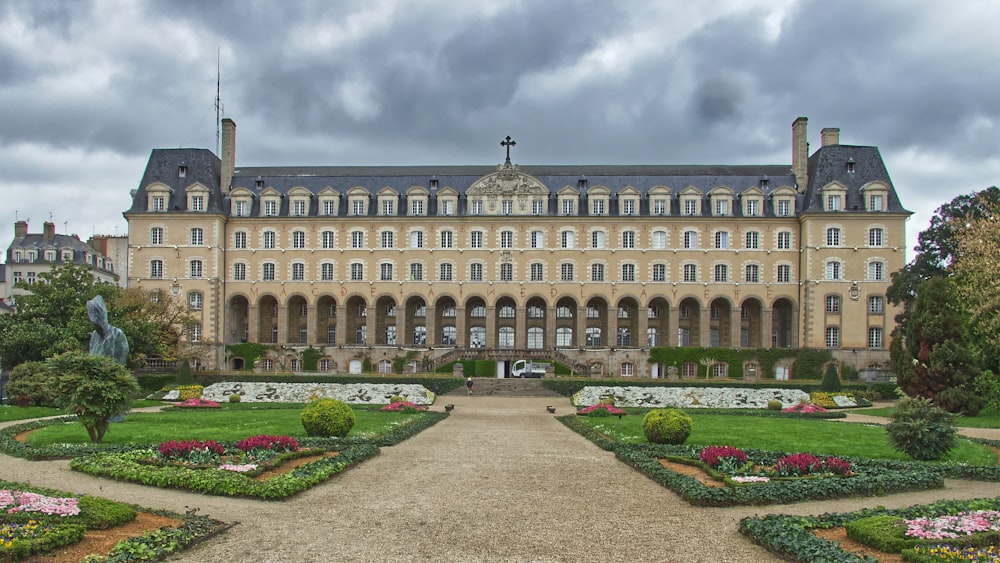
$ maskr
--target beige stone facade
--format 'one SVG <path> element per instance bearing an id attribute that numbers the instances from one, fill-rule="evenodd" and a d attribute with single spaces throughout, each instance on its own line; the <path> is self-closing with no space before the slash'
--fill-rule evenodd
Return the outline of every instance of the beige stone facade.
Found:
<path id="1" fill-rule="evenodd" d="M 199 360 L 208 368 L 240 368 L 244 359 L 226 354 L 225 345 L 251 341 L 273 345 L 260 369 L 301 371 L 304 348 L 319 350 L 319 371 L 347 372 L 365 359 L 382 371 L 405 354 L 425 369 L 459 357 L 499 359 L 501 372 L 520 358 L 553 359 L 588 373 L 640 377 L 665 376 L 664 366 L 647 363 L 649 348 L 661 346 L 829 348 L 840 359 L 860 368 L 885 365 L 895 312 L 884 299 L 890 273 L 904 266 L 905 211 L 875 147 L 839 145 L 839 130 L 823 130 L 823 146 L 807 159 L 805 118 L 793 123 L 792 166 L 515 166 L 508 157 L 500 166 L 342 167 L 238 167 L 235 163 L 235 122 L 224 120 L 223 161 L 203 149 L 154 150 L 129 212 L 129 283 L 185 301 L 198 322 L 188 333 L 204 353 Z"/>

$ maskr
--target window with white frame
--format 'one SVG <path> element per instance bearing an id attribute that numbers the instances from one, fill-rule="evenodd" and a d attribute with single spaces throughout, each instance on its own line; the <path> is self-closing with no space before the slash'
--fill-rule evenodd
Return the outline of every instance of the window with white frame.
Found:
<path id="1" fill-rule="evenodd" d="M 163 261 L 158 259 L 154 259 L 150 261 L 150 278 L 162 278 L 164 274 L 163 265 Z M 15 272 L 15 274 L 19 274 L 19 272 Z"/>
<path id="2" fill-rule="evenodd" d="M 825 335 L 825 344 L 827 348 L 840 348 L 840 328 L 836 326 L 831 326 L 826 328 Z"/>
<path id="3" fill-rule="evenodd" d="M 302 200 L 296 200 L 292 202 L 292 214 L 296 216 L 302 216 L 306 215 L 306 201 Z"/>
<path id="4" fill-rule="evenodd" d="M 350 264 L 350 276 L 352 281 L 359 281 L 364 279 L 364 267 L 363 263 L 359 263 L 355 262 Z"/>
<path id="5" fill-rule="evenodd" d="M 382 281 L 391 281 L 393 278 L 393 263 L 381 263 L 379 266 L 379 279 Z"/>
<path id="6" fill-rule="evenodd" d="M 758 264 L 745 264 L 745 272 L 744 281 L 748 283 L 758 283 L 760 280 L 760 273 L 759 275 L 760 267 Z"/>
<path id="7" fill-rule="evenodd" d="M 787 199 L 781 199 L 777 201 L 776 210 L 776 216 L 786 217 L 791 214 L 791 201 Z"/>
<path id="8" fill-rule="evenodd" d="M 760 202 L 756 199 L 747 199 L 745 202 L 745 216 L 758 216 L 760 213 Z"/>
<path id="9" fill-rule="evenodd" d="M 454 244 L 454 232 L 449 230 L 444 230 L 439 233 L 440 243 L 440 248 L 453 248 Z"/>
<path id="10" fill-rule="evenodd" d="M 728 282 L 728 265 L 724 264 L 716 264 L 714 267 L 714 282 Z"/>
<path id="11" fill-rule="evenodd" d="M 501 205 L 502 215 L 508 215 L 512 214 L 513 210 L 513 202 L 510 200 L 502 200 Z"/>
<path id="12" fill-rule="evenodd" d="M 236 231 L 234 234 L 234 249 L 247 249 L 247 233 L 244 231 Z"/>
<path id="13" fill-rule="evenodd" d="M 842 275 L 841 269 L 841 262 L 834 260 L 832 260 L 825 263 L 825 278 L 828 280 L 837 280 L 841 279 Z"/>
<path id="14" fill-rule="evenodd" d="M 621 265 L 621 280 L 624 282 L 630 282 L 635 281 L 635 265 L 626 263 Z"/>
<path id="15" fill-rule="evenodd" d="M 419 230 L 415 230 L 410 232 L 410 248 L 424 248 L 424 232 Z"/>
<path id="16" fill-rule="evenodd" d="M 324 199 L 322 202 L 322 215 L 336 215 L 337 211 L 337 201 L 333 199 Z"/>
<path id="17" fill-rule="evenodd" d="M 277 201 L 272 199 L 267 200 L 263 201 L 263 215 L 268 216 L 273 216 L 277 215 Z"/>
<path id="18" fill-rule="evenodd" d="M 627 230 L 622 232 L 622 249 L 634 249 L 636 245 L 636 231 Z"/>
<path id="19" fill-rule="evenodd" d="M 574 248 L 574 232 L 571 230 L 564 230 L 560 232 L 560 244 L 561 248 L 566 249 L 570 249 Z"/>
<path id="20" fill-rule="evenodd" d="M 410 281 L 419 281 L 423 280 L 423 264 L 418 262 L 416 263 L 410 263 Z"/>
<path id="21" fill-rule="evenodd" d="M 423 199 L 411 199 L 409 203 L 410 203 L 410 215 L 419 216 L 424 215 L 424 203 L 425 203 Z"/>
<path id="22" fill-rule="evenodd" d="M 164 229 L 161 227 L 152 227 L 150 230 L 150 245 L 162 245 L 164 242 Z M 19 261 L 19 258 L 14 261 Z"/>
<path id="23" fill-rule="evenodd" d="M 875 247 L 879 247 L 883 246 L 884 242 L 884 230 L 878 227 L 874 227 L 869 229 L 869 233 L 868 240 L 869 246 Z"/>
<path id="24" fill-rule="evenodd" d="M 777 234 L 777 249 L 782 250 L 787 250 L 791 248 L 791 232 L 787 231 L 779 231 Z"/>
<path id="25" fill-rule="evenodd" d="M 715 199 L 715 215 L 720 216 L 724 216 L 729 215 L 729 199 Z"/>
<path id="26" fill-rule="evenodd" d="M 574 277 L 574 265 L 570 263 L 564 263 L 560 265 L 560 281 L 573 281 Z"/>
<path id="27" fill-rule="evenodd" d="M 683 269 L 683 282 L 697 282 L 697 264 L 684 264 Z"/>
<path id="28" fill-rule="evenodd" d="M 453 264 L 449 263 L 440 263 L 439 266 L 439 279 L 442 281 L 453 281 Z"/>
<path id="29" fill-rule="evenodd" d="M 292 280 L 296 281 L 300 281 L 304 280 L 305 276 L 305 264 L 301 262 L 295 262 L 291 264 L 291 276 Z"/>
<path id="30" fill-rule="evenodd" d="M 544 281 L 544 263 L 535 263 L 529 264 L 530 281 Z"/>
<path id="31" fill-rule="evenodd" d="M 358 216 L 365 215 L 366 206 L 366 202 L 362 199 L 354 199 L 351 201 L 352 215 Z"/>
<path id="32" fill-rule="evenodd" d="M 529 244 L 531 248 L 536 249 L 540 248 L 544 248 L 544 231 L 538 230 L 534 230 L 530 232 L 529 239 Z"/>
<path id="33" fill-rule="evenodd" d="M 591 247 L 597 249 L 601 249 L 605 248 L 605 232 L 600 230 L 596 230 L 591 233 Z"/>
<path id="34" fill-rule="evenodd" d="M 882 314 L 884 310 L 884 296 L 874 295 L 868 297 L 868 309 L 869 313 L 874 314 Z"/>
<path id="35" fill-rule="evenodd" d="M 826 312 L 831 313 L 839 313 L 841 309 L 841 299 L 839 295 L 827 295 L 825 299 L 825 308 Z"/>
<path id="36" fill-rule="evenodd" d="M 884 195 L 880 194 L 871 194 L 868 199 L 868 211 L 884 211 Z"/>
<path id="37" fill-rule="evenodd" d="M 297 230 L 292 232 L 292 248 L 297 249 L 301 249 L 305 248 L 305 232 Z"/>
<path id="38" fill-rule="evenodd" d="M 779 283 L 787 283 L 791 282 L 791 266 L 786 264 L 782 264 L 777 266 L 776 273 L 776 281 Z"/>
<path id="39" fill-rule="evenodd" d="M 724 249 L 728 248 L 728 232 L 724 231 L 717 231 L 714 236 L 714 244 L 716 249 Z"/>
<path id="40" fill-rule="evenodd" d="M 386 198 L 381 200 L 381 215 L 395 215 L 395 200 Z"/>
<path id="41" fill-rule="evenodd" d="M 191 195 L 191 211 L 205 211 L 205 196 L 201 195 Z"/>
<path id="42" fill-rule="evenodd" d="M 470 202 L 470 215 L 483 215 L 483 202 L 479 200 L 475 200 Z"/>
<path id="43" fill-rule="evenodd" d="M 683 203 L 683 215 L 697 215 L 698 207 L 698 201 L 694 199 L 685 199 Z"/>
<path id="44" fill-rule="evenodd" d="M 591 265 L 591 281 L 597 282 L 601 282 L 605 281 L 605 265 L 600 263 L 596 263 Z"/>
<path id="45" fill-rule="evenodd" d="M 335 231 L 325 230 L 321 232 L 321 247 L 324 249 L 333 249 L 335 246 Z"/>
<path id="46" fill-rule="evenodd" d="M 567 198 L 568 199 L 561 199 L 561 215 L 574 215 L 576 206 L 575 205 L 575 201 Z"/>
<path id="47" fill-rule="evenodd" d="M 454 211 L 455 203 L 450 199 L 446 199 L 439 202 L 440 204 L 439 210 L 441 215 L 449 216 L 454 215 Z"/>
<path id="48" fill-rule="evenodd" d="M 698 248 L 698 235 L 697 231 L 689 230 L 683 231 L 682 240 L 682 245 L 684 249 L 694 249 Z"/>
<path id="49" fill-rule="evenodd" d="M 832 227 L 827 229 L 826 234 L 826 246 L 840 246 L 841 242 L 841 229 L 837 227 Z"/>
<path id="50" fill-rule="evenodd" d="M 540 215 L 544 214 L 544 201 L 540 200 L 534 200 L 530 203 L 532 203 L 532 215 Z"/>
<path id="51" fill-rule="evenodd" d="M 622 208 L 621 213 L 625 215 L 633 215 L 637 214 L 637 210 L 636 201 L 630 198 L 631 199 L 622 199 L 620 203 Z"/>
<path id="52" fill-rule="evenodd" d="M 275 264 L 271 262 L 266 262 L 262 264 L 262 280 L 269 281 L 273 281 L 275 278 Z"/>
<path id="53" fill-rule="evenodd" d="M 483 281 L 484 277 L 483 270 L 483 264 L 479 263 L 472 263 L 469 265 L 470 279 L 472 281 Z"/>
<path id="54" fill-rule="evenodd" d="M 842 201 L 843 197 L 841 194 L 828 194 L 826 197 L 826 211 L 840 211 L 843 209 L 843 205 Z"/>
<path id="55" fill-rule="evenodd" d="M 883 338 L 883 329 L 879 327 L 870 327 L 868 331 L 868 347 L 871 349 L 880 349 L 884 347 Z"/>
<path id="56" fill-rule="evenodd" d="M 484 233 L 481 231 L 470 231 L 470 248 L 483 248 Z"/>
<path id="57" fill-rule="evenodd" d="M 202 329 L 201 324 L 197 323 L 193 323 L 189 325 L 188 338 L 190 342 L 196 343 L 201 341 L 201 337 Z"/>
<path id="58" fill-rule="evenodd" d="M 509 263 L 500 263 L 499 274 L 500 281 L 513 281 L 513 264 Z"/>
<path id="59" fill-rule="evenodd" d="M 198 291 L 193 291 L 188 293 L 188 300 L 189 308 L 193 310 L 201 310 L 203 305 L 203 294 Z"/>
<path id="60" fill-rule="evenodd" d="M 749 250 L 754 250 L 759 249 L 760 233 L 757 231 L 747 231 L 745 234 L 745 247 Z"/>
<path id="61" fill-rule="evenodd" d="M 665 264 L 659 263 L 652 265 L 652 281 L 657 282 L 663 282 L 667 281 L 667 269 Z"/>
<path id="62" fill-rule="evenodd" d="M 510 230 L 504 230 L 500 232 L 500 247 L 506 249 L 513 248 L 514 233 Z"/>
<path id="63" fill-rule="evenodd" d="M 651 245 L 654 250 L 662 250 L 666 249 L 667 241 L 667 232 L 660 230 L 656 231 L 653 231 L 651 237 Z"/>
<path id="64" fill-rule="evenodd" d="M 593 199 L 591 202 L 591 215 L 604 215 L 606 212 L 606 201 L 603 199 Z"/>
<path id="65" fill-rule="evenodd" d="M 380 247 L 384 249 L 390 249 L 394 247 L 394 232 L 386 230 L 380 233 Z"/>
<path id="66" fill-rule="evenodd" d="M 326 281 L 332 281 L 334 278 L 334 265 L 331 263 L 322 263 L 320 266 L 321 280 Z"/>
<path id="67" fill-rule="evenodd" d="M 151 207 L 152 211 L 157 212 L 161 212 L 166 211 L 166 200 L 165 196 L 159 195 L 155 195 L 151 197 L 152 204 Z"/>
<path id="68" fill-rule="evenodd" d="M 868 279 L 874 281 L 880 281 L 884 280 L 885 276 L 884 267 L 884 263 L 880 261 L 871 261 L 868 265 Z"/>
<path id="69" fill-rule="evenodd" d="M 667 214 L 667 200 L 662 198 L 659 198 L 652 200 L 652 214 L 658 216 L 662 216 Z"/>
<path id="70" fill-rule="evenodd" d="M 351 232 L 351 248 L 359 249 L 364 247 L 364 231 L 356 230 Z"/>
<path id="71" fill-rule="evenodd" d="M 234 280 L 241 281 L 246 280 L 246 263 L 238 262 L 233 264 L 233 276 Z"/>
<path id="72" fill-rule="evenodd" d="M 204 232 L 202 228 L 195 227 L 195 228 L 190 229 L 190 244 L 195 246 L 199 246 L 203 244 L 204 240 Z"/>
<path id="73" fill-rule="evenodd" d="M 202 277 L 203 273 L 203 262 L 198 259 L 194 259 L 190 261 L 190 277 L 194 278 L 198 278 Z"/>
<path id="74" fill-rule="evenodd" d="M 274 249 L 276 245 L 276 232 L 268 230 L 262 233 L 263 243 L 263 249 Z"/>

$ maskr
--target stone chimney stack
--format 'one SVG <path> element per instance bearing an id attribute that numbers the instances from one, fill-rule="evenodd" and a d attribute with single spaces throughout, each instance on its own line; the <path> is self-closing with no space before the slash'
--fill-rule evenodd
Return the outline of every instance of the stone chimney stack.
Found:
<path id="1" fill-rule="evenodd" d="M 792 170 L 796 177 L 797 187 L 799 192 L 804 192 L 807 186 L 808 180 L 808 160 L 809 146 L 807 138 L 807 125 L 808 119 L 805 117 L 799 117 L 792 123 L 792 130 L 793 134 L 792 143 Z"/>
<path id="2" fill-rule="evenodd" d="M 43 237 L 43 241 L 48 242 L 53 240 L 55 235 L 55 224 L 51 222 L 44 222 Z"/>
<path id="3" fill-rule="evenodd" d="M 227 193 L 230 191 L 232 179 L 235 168 L 235 141 L 236 124 L 231 118 L 224 118 L 221 123 L 222 127 L 221 160 L 221 170 L 220 187 L 223 193 Z"/>
<path id="4" fill-rule="evenodd" d="M 14 226 L 15 228 L 15 238 L 20 238 L 26 236 L 28 232 L 28 225 L 27 221 L 16 221 Z"/>
<path id="5" fill-rule="evenodd" d="M 840 128 L 825 128 L 821 130 L 822 147 L 830 146 L 835 145 L 839 145 L 839 138 Z"/>

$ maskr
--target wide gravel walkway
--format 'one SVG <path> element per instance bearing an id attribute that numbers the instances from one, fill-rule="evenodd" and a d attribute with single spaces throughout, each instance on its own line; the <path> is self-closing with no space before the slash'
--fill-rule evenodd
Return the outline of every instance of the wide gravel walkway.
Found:
<path id="1" fill-rule="evenodd" d="M 567 399 L 446 396 L 439 399 L 436 410 L 448 402 L 457 405 L 448 419 L 396 446 L 383 448 L 381 454 L 313 489 L 281 502 L 222 498 L 107 481 L 69 471 L 65 461 L 31 462 L 0 455 L 0 474 L 4 478 L 182 512 L 189 507 L 236 525 L 220 536 L 174 558 L 170 561 L 213 562 L 403 561 L 575 561 L 767 562 L 780 560 L 737 533 L 738 519 L 756 513 L 814 514 L 854 510 L 864 506 L 901 507 L 940 499 L 1000 496 L 1000 484 L 949 480 L 945 490 L 879 497 L 765 507 L 695 508 L 566 428 L 544 409 L 553 404 L 560 415 L 572 411 Z"/>

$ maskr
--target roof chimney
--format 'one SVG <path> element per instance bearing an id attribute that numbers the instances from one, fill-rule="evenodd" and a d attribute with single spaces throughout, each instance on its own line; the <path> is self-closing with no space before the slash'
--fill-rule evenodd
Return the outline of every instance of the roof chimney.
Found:
<path id="1" fill-rule="evenodd" d="M 15 225 L 15 238 L 20 238 L 26 236 L 28 231 L 28 225 L 27 221 L 16 221 L 14 227 Z"/>
<path id="2" fill-rule="evenodd" d="M 822 147 L 834 145 L 839 145 L 839 135 L 840 131 L 839 128 L 825 128 L 821 130 Z"/>
<path id="3" fill-rule="evenodd" d="M 221 170 L 220 187 L 224 193 L 228 193 L 231 187 L 231 183 L 235 168 L 235 138 L 236 124 L 231 118 L 222 118 Z"/>
<path id="4" fill-rule="evenodd" d="M 798 117 L 792 124 L 793 137 L 792 140 L 792 170 L 796 177 L 797 186 L 799 192 L 804 192 L 807 186 L 808 180 L 808 153 L 809 147 L 807 139 L 807 125 L 808 119 L 805 117 Z"/>
<path id="5" fill-rule="evenodd" d="M 44 222 L 43 227 L 44 225 L 43 236 L 43 241 L 48 242 L 54 239 L 55 233 L 55 224 L 51 222 Z"/>

